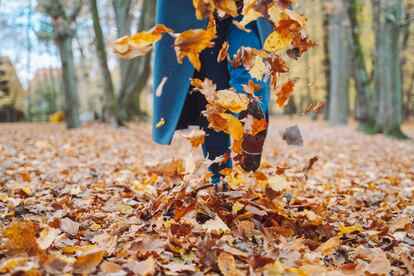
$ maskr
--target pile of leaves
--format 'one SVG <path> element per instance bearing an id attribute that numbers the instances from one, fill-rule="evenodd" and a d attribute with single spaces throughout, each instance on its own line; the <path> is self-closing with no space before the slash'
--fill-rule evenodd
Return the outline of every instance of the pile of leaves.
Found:
<path id="1" fill-rule="evenodd" d="M 366 136 L 350 129 L 343 128 L 340 135 L 333 129 L 314 123 L 300 122 L 305 148 L 288 146 L 283 140 L 294 142 L 286 131 L 280 136 L 279 131 L 291 123 L 273 119 L 269 132 L 269 139 L 264 152 L 264 163 L 255 174 L 247 174 L 237 167 L 225 173 L 231 191 L 216 193 L 213 188 L 199 189 L 208 184 L 207 163 L 197 149 L 190 158 L 182 159 L 182 152 L 191 152 L 191 145 L 185 137 L 179 137 L 172 148 L 164 148 L 148 141 L 150 130 L 148 125 L 130 125 L 128 129 L 115 129 L 99 125 L 93 125 L 74 131 L 65 130 L 63 126 L 39 125 L 11 125 L 0 128 L 0 218 L 2 222 L 0 229 L 0 273 L 39 275 L 44 273 L 59 274 L 69 273 L 82 274 L 151 275 L 159 272 L 171 275 L 180 275 L 197 273 L 231 275 L 377 275 L 407 275 L 413 273 L 414 219 L 414 147 L 412 143 L 395 141 L 379 136 Z"/>

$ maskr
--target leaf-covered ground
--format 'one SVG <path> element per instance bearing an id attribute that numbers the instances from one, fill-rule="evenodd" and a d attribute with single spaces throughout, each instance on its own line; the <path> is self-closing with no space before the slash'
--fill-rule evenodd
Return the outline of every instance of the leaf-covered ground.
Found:
<path id="1" fill-rule="evenodd" d="M 414 143 L 410 141 L 396 141 L 380 136 L 366 136 L 346 127 L 336 128 L 303 120 L 274 119 L 271 124 L 262 167 L 256 174 L 245 174 L 237 169 L 225 173 L 232 190 L 216 194 L 212 188 L 195 190 L 207 183 L 206 164 L 202 162 L 199 150 L 192 150 L 189 142 L 179 136 L 172 147 L 159 146 L 151 142 L 149 125 L 133 124 L 127 129 L 117 129 L 95 124 L 76 130 L 68 131 L 61 125 L 32 124 L 2 125 L 0 129 L 0 273 L 26 272 L 35 275 L 47 272 L 52 274 L 79 273 L 125 275 L 177 274 L 272 275 L 405 275 L 414 273 Z M 303 147 L 289 147 L 281 138 L 279 132 L 297 121 L 305 141 Z M 414 126 L 405 130 L 414 138 Z M 191 172 L 195 163 L 195 172 L 184 177 L 186 169 Z"/>

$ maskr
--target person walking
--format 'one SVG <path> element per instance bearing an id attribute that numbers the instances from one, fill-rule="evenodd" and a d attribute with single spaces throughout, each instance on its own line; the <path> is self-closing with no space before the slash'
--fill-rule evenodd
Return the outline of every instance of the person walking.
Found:
<path id="1" fill-rule="evenodd" d="M 189 93 L 192 89 L 190 82 L 191 78 L 203 79 L 207 78 L 217 85 L 217 90 L 232 88 L 238 93 L 243 93 L 243 86 L 252 80 L 261 87 L 255 94 L 259 100 L 251 100 L 247 110 L 238 114 L 240 120 L 250 115 L 257 119 L 269 118 L 269 112 L 268 108 L 270 89 L 268 82 L 254 80 L 243 66 L 234 67 L 226 60 L 218 62 L 217 57 L 225 40 L 229 45 L 228 53 L 232 57 L 241 46 L 262 49 L 266 37 L 273 31 L 272 27 L 266 19 L 260 18 L 246 26 L 251 32 L 243 31 L 233 24 L 233 20 L 241 21 L 241 17 L 235 18 L 228 16 L 221 18 L 215 15 L 217 37 L 214 41 L 214 47 L 206 49 L 200 54 L 201 69 L 197 72 L 188 59 L 184 59 L 182 64 L 178 64 L 174 50 L 174 38 L 170 36 L 165 36 L 155 44 L 154 69 L 153 73 L 155 89 L 166 79 L 161 96 L 157 96 L 154 90 L 153 113 L 153 128 L 152 137 L 154 141 L 160 144 L 169 145 L 172 141 L 175 131 L 179 129 L 184 129 L 191 125 L 196 125 L 205 131 L 205 142 L 202 146 L 204 156 L 212 161 L 229 152 L 230 142 L 230 136 L 223 132 L 217 132 L 208 127 L 209 123 L 202 113 L 207 103 L 204 97 L 199 93 Z M 177 32 L 181 32 L 191 29 L 207 28 L 208 19 L 197 20 L 192 0 L 158 0 L 156 8 L 156 23 L 165 25 Z M 242 144 L 243 153 L 239 163 L 245 171 L 255 171 L 259 167 L 263 145 L 265 141 L 267 129 L 254 136 L 244 134 Z M 222 164 L 214 163 L 208 168 L 212 173 L 211 184 L 219 185 L 221 177 L 220 173 L 221 169 L 232 167 L 232 159 Z M 161 127 L 155 127 L 161 118 L 165 118 L 165 124 Z"/>

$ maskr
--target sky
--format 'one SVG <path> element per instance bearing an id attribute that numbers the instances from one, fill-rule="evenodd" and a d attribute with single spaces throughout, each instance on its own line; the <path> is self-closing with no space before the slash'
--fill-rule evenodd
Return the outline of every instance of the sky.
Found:
<path id="1" fill-rule="evenodd" d="M 29 5 L 35 8 L 37 4 L 35 0 L 0 0 L 0 56 L 5 56 L 10 58 L 16 69 L 19 78 L 25 88 L 27 88 L 30 80 L 38 69 L 50 67 L 54 68 L 59 66 L 59 59 L 56 48 L 52 44 L 46 45 L 38 40 L 36 33 L 41 27 L 42 18 L 39 13 L 32 13 L 32 27 L 28 29 L 29 17 Z M 32 48 L 29 54 L 29 40 Z"/>

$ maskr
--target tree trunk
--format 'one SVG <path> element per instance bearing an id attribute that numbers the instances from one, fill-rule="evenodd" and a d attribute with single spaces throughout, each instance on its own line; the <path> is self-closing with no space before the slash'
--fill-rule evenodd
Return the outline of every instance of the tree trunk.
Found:
<path id="1" fill-rule="evenodd" d="M 329 43 L 330 41 L 329 49 L 331 66 L 330 83 L 329 119 L 330 124 L 335 125 L 343 125 L 347 124 L 348 118 L 348 99 L 349 77 L 349 62 L 348 64 L 349 57 L 348 44 L 349 32 L 346 23 L 346 18 L 347 19 L 345 7 L 342 0 L 334 0 L 335 7 L 330 16 L 330 26 Z"/>
<path id="2" fill-rule="evenodd" d="M 127 36 L 125 35 L 130 35 L 131 19 L 130 11 L 131 7 L 131 0 L 113 0 L 113 6 L 115 15 L 115 19 L 117 26 L 117 31 L 118 37 Z M 129 60 L 119 59 L 120 64 L 121 84 L 125 81 Z"/>
<path id="3" fill-rule="evenodd" d="M 377 76 L 376 85 L 376 89 L 378 96 L 378 104 L 377 131 L 392 136 L 399 138 L 406 138 L 400 128 L 403 118 L 403 104 L 402 97 L 401 74 L 400 43 L 401 23 L 403 19 L 403 5 L 402 0 L 397 0 L 389 1 L 381 0 L 379 8 L 379 20 L 377 36 L 376 63 Z"/>
<path id="4" fill-rule="evenodd" d="M 108 67 L 107 61 L 107 57 L 106 48 L 100 22 L 99 14 L 96 0 L 89 0 L 89 4 L 90 10 L 92 16 L 95 35 L 95 43 L 97 55 L 102 76 L 103 87 L 104 93 L 104 105 L 103 118 L 105 122 L 111 123 L 111 125 L 116 126 L 118 125 L 116 118 L 117 106 L 114 94 L 114 89 L 111 74 Z"/>
<path id="5" fill-rule="evenodd" d="M 78 102 L 76 73 L 73 54 L 72 43 L 72 36 L 66 36 L 57 41 L 57 43 L 59 50 L 62 69 L 63 84 L 65 100 L 65 121 L 68 128 L 76 128 L 80 126 L 79 111 Z"/>
<path id="6" fill-rule="evenodd" d="M 118 119 L 123 121 L 132 119 L 135 115 L 142 115 L 139 102 L 139 95 L 145 86 L 150 75 L 150 62 L 151 58 L 149 54 L 145 56 L 137 58 L 128 62 L 128 65 L 126 70 L 125 77 L 121 84 L 120 92 L 118 96 L 118 102 L 119 106 Z M 143 0 L 141 11 L 146 11 L 141 14 L 138 27 L 138 32 L 152 28 L 155 23 L 155 1 L 151 0 Z"/>
<path id="7" fill-rule="evenodd" d="M 329 19 L 330 17 L 326 5 L 330 3 L 330 1 L 322 1 L 323 21 L 323 44 L 324 56 L 323 60 L 324 68 L 325 81 L 326 93 L 325 99 L 326 105 L 324 112 L 324 116 L 325 120 L 328 120 L 329 114 L 330 91 L 331 91 L 330 87 L 331 79 L 330 81 L 331 73 L 331 68 L 329 52 Z"/>
<path id="8" fill-rule="evenodd" d="M 370 126 L 372 129 L 374 122 L 372 104 L 372 93 L 370 87 L 362 46 L 359 34 L 360 25 L 358 21 L 357 0 L 349 0 L 347 3 L 347 10 L 351 28 L 352 42 L 352 58 L 353 68 L 352 70 L 355 83 L 356 93 L 356 118 L 359 124 L 359 128 L 367 130 Z"/>

